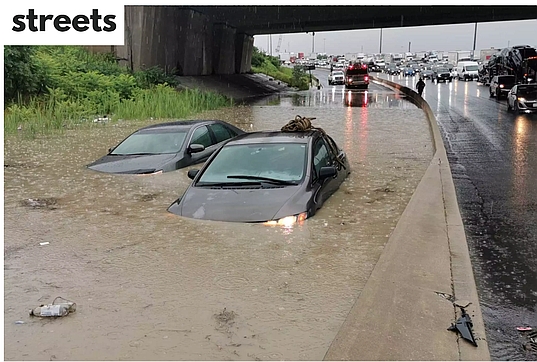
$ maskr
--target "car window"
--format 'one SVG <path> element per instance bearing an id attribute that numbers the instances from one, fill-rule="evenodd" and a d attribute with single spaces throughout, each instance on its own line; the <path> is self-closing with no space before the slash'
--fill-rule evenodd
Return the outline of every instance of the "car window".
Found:
<path id="1" fill-rule="evenodd" d="M 514 84 L 514 77 L 499 77 L 498 80 L 498 82 L 505 84 Z"/>
<path id="2" fill-rule="evenodd" d="M 537 87 L 531 87 L 525 86 L 527 87 L 519 87 L 518 90 L 518 94 L 523 96 L 528 97 L 535 98 L 537 95 Z"/>
<path id="3" fill-rule="evenodd" d="M 204 147 L 208 147 L 212 145 L 213 143 L 211 138 L 207 127 L 205 126 L 201 126 L 194 131 L 190 144 L 200 144 L 204 146 Z"/>
<path id="4" fill-rule="evenodd" d="M 237 135 L 225 126 L 221 124 L 217 123 L 209 125 L 215 136 L 217 144 L 218 143 L 233 137 Z"/>
<path id="5" fill-rule="evenodd" d="M 327 166 L 331 165 L 331 160 L 332 158 L 326 143 L 323 139 L 319 139 L 314 145 L 313 154 L 313 168 L 316 176 L 318 176 L 321 168 Z"/>
<path id="6" fill-rule="evenodd" d="M 184 131 L 166 132 L 158 130 L 143 130 L 135 133 L 131 135 L 116 147 L 110 154 L 117 155 L 151 154 L 176 153 L 180 151 L 187 133 Z"/>

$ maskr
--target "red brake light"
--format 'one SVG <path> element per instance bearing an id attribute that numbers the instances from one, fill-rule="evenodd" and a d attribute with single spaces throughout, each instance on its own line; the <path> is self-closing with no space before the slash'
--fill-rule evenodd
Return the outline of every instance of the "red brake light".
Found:
<path id="1" fill-rule="evenodd" d="M 364 78 L 365 81 L 368 81 L 369 79 L 370 78 L 366 75 Z"/>
<path id="2" fill-rule="evenodd" d="M 367 67 L 367 65 L 366 64 L 362 64 L 362 69 L 366 69 Z"/>

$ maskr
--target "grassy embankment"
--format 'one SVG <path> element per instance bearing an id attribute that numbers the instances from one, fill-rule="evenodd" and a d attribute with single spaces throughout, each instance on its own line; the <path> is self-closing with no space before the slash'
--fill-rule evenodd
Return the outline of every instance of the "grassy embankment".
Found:
<path id="1" fill-rule="evenodd" d="M 5 73 L 4 92 L 5 96 L 4 121 L 4 134 L 12 134 L 21 131 L 30 135 L 93 124 L 94 118 L 106 116 L 112 120 L 123 119 L 179 119 L 203 111 L 232 105 L 232 100 L 218 94 L 196 90 L 176 90 L 176 79 L 157 68 L 151 68 L 143 71 L 131 72 L 126 68 L 118 65 L 110 54 L 93 54 L 80 47 L 68 46 L 38 46 L 32 47 L 4 46 Z"/>
<path id="2" fill-rule="evenodd" d="M 262 73 L 284 82 L 288 84 L 289 86 L 298 88 L 300 90 L 305 90 L 309 89 L 309 83 L 310 81 L 309 74 L 305 72 L 301 66 L 296 66 L 292 68 L 285 67 L 280 65 L 280 60 L 276 57 L 263 54 L 255 47 L 254 48 L 252 58 L 252 71 L 255 73 Z"/>

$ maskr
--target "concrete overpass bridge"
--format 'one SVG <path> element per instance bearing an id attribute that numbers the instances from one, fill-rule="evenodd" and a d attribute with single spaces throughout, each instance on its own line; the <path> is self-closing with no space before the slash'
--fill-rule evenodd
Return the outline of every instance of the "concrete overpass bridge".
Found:
<path id="1" fill-rule="evenodd" d="M 158 65 L 169 71 L 175 69 L 179 75 L 199 75 L 244 73 L 250 70 L 254 36 L 260 34 L 268 34 L 401 27 L 499 21 L 537 19 L 537 6 L 125 6 L 125 45 L 112 47 L 93 47 L 98 51 L 114 51 L 120 59 L 133 69 L 143 68 Z"/>

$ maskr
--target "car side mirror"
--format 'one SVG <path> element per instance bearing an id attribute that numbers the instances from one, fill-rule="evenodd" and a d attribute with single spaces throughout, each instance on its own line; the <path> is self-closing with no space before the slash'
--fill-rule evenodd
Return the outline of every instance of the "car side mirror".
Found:
<path id="1" fill-rule="evenodd" d="M 193 180 L 195 178 L 199 171 L 198 169 L 193 169 L 189 170 L 187 174 L 188 178 Z"/>
<path id="2" fill-rule="evenodd" d="M 188 152 L 191 153 L 197 153 L 201 152 L 205 150 L 205 147 L 203 145 L 199 144 L 191 144 L 188 148 Z"/>
<path id="3" fill-rule="evenodd" d="M 337 175 L 337 171 L 336 167 L 332 166 L 324 166 L 326 167 L 321 167 L 319 174 L 319 178 L 322 180 L 332 177 L 336 176 Z"/>

